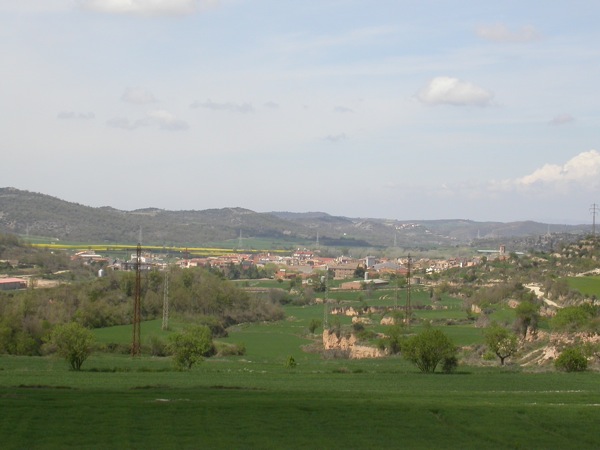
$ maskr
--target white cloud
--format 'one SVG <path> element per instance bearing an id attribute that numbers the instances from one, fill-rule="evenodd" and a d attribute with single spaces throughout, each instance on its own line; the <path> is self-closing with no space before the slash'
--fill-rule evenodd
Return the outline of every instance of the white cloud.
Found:
<path id="1" fill-rule="evenodd" d="M 547 164 L 528 175 L 515 180 L 515 184 L 519 186 L 528 187 L 536 185 L 552 185 L 577 184 L 584 185 L 592 183 L 597 184 L 597 179 L 600 174 L 600 153 L 594 150 L 580 153 L 568 161 L 563 165 L 551 164 Z"/>
<path id="2" fill-rule="evenodd" d="M 79 2 L 82 7 L 89 10 L 105 13 L 114 14 L 125 14 L 149 16 L 162 15 L 183 15 L 192 14 L 201 10 L 204 10 L 218 4 L 219 0 L 80 0 Z"/>
<path id="3" fill-rule="evenodd" d="M 555 126 L 567 124 L 572 122 L 575 120 L 571 115 L 567 113 L 563 113 L 556 116 L 550 121 L 549 120 L 549 125 L 551 125 Z"/>
<path id="4" fill-rule="evenodd" d="M 121 117 L 116 117 L 118 118 L 113 118 L 108 120 L 107 123 L 108 126 L 115 128 L 130 130 L 137 128 L 136 123 L 137 122 L 133 122 L 129 121 L 129 119 Z"/>
<path id="5" fill-rule="evenodd" d="M 342 134 L 333 135 L 329 135 L 325 137 L 324 136 L 324 140 L 334 143 L 340 142 L 344 141 L 348 139 L 348 136 L 344 133 L 340 133 Z"/>
<path id="6" fill-rule="evenodd" d="M 417 98 L 423 103 L 433 105 L 445 104 L 457 106 L 489 106 L 493 97 L 492 93 L 470 82 L 451 77 L 441 76 L 433 79 L 417 94 Z"/>
<path id="7" fill-rule="evenodd" d="M 531 25 L 524 26 L 514 31 L 510 30 L 505 24 L 499 23 L 500 24 L 488 25 L 483 25 L 476 28 L 476 34 L 483 39 L 495 42 L 506 42 L 521 43 L 530 42 L 539 39 L 540 33 Z"/>
<path id="8" fill-rule="evenodd" d="M 228 102 L 220 103 L 214 102 L 209 99 L 205 102 L 201 102 L 197 101 L 193 102 L 190 106 L 192 108 L 200 108 L 200 107 L 208 109 L 215 111 L 224 111 L 244 113 L 249 113 L 254 112 L 254 107 L 249 103 L 242 103 L 240 104 Z"/>
<path id="9" fill-rule="evenodd" d="M 163 110 L 155 110 L 147 113 L 147 116 L 145 120 L 152 124 L 156 125 L 160 128 L 165 130 L 176 131 L 185 130 L 189 128 L 189 125 L 184 121 L 178 118 L 174 115 L 167 111 Z"/>
<path id="10" fill-rule="evenodd" d="M 141 88 L 127 88 L 121 97 L 121 100 L 125 102 L 140 105 L 155 103 L 158 101 L 151 92 L 145 89 Z"/>
<path id="11" fill-rule="evenodd" d="M 91 112 L 81 112 L 67 111 L 63 111 L 57 114 L 57 119 L 79 119 L 88 120 L 93 119 L 95 118 L 95 114 Z"/>
<path id="12" fill-rule="evenodd" d="M 337 106 L 334 108 L 334 112 L 339 113 L 351 113 L 355 112 L 350 108 L 345 106 Z"/>
<path id="13" fill-rule="evenodd" d="M 186 122 L 178 118 L 170 112 L 163 110 L 154 110 L 148 112 L 144 118 L 133 121 L 122 117 L 110 119 L 107 123 L 108 126 L 127 130 L 135 130 L 142 127 L 155 127 L 163 130 L 174 131 L 181 131 L 186 130 L 190 127 Z"/>
<path id="14" fill-rule="evenodd" d="M 550 195 L 561 193 L 565 194 L 575 190 L 584 191 L 597 190 L 600 186 L 600 154 L 596 149 L 578 154 L 563 164 L 545 164 L 531 173 L 520 178 L 497 181 L 493 181 L 487 186 L 490 192 L 511 192 L 520 191 L 546 192 Z"/>

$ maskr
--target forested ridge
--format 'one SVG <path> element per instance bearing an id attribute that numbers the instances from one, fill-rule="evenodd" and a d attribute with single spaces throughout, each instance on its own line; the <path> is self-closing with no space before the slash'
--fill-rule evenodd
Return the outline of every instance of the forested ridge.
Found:
<path id="1" fill-rule="evenodd" d="M 279 212 L 261 213 L 239 207 L 199 210 L 173 211 L 151 207 L 130 211 L 120 211 L 109 206 L 91 207 L 66 201 L 46 195 L 12 188 L 0 188 L 0 230 L 22 235 L 42 236 L 72 242 L 117 243 L 137 243 L 141 234 L 146 245 L 205 246 L 230 240 L 237 243 L 240 236 L 247 238 L 265 238 L 285 243 L 290 248 L 318 243 L 324 246 L 347 247 L 380 247 L 429 248 L 467 244 L 476 241 L 483 245 L 496 246 L 499 239 L 506 240 L 513 238 L 524 240 L 523 247 L 539 244 L 537 237 L 548 233 L 550 225 L 531 221 L 506 223 L 496 222 L 479 222 L 468 220 L 414 220 L 386 218 L 352 218 L 312 212 L 302 213 Z M 587 230 L 589 226 L 561 226 L 552 226 L 553 232 L 580 233 Z"/>

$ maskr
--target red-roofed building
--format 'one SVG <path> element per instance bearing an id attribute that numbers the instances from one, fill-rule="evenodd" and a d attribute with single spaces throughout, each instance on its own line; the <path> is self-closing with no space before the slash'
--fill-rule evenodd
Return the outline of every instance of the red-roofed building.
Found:
<path id="1" fill-rule="evenodd" d="M 27 289 L 27 281 L 19 278 L 0 278 L 0 290 L 10 290 Z"/>

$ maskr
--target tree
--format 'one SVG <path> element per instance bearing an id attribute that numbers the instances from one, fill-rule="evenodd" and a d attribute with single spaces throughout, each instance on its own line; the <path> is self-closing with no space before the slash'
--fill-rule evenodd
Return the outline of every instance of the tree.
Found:
<path id="1" fill-rule="evenodd" d="M 518 339 L 516 335 L 500 325 L 494 324 L 485 331 L 485 341 L 490 351 L 496 354 L 500 360 L 500 364 L 504 366 L 504 360 L 508 357 L 512 356 L 518 349 Z"/>
<path id="2" fill-rule="evenodd" d="M 316 319 L 312 318 L 310 322 L 308 328 L 311 334 L 314 334 L 317 328 L 321 327 L 322 323 L 321 320 Z"/>
<path id="3" fill-rule="evenodd" d="M 447 360 L 451 360 L 456 358 L 457 348 L 447 336 L 440 330 L 431 328 L 427 328 L 420 333 L 410 338 L 401 345 L 403 357 L 414 364 L 424 373 L 433 373 L 440 362 Z"/>
<path id="4" fill-rule="evenodd" d="M 75 322 L 65 324 L 57 325 L 52 331 L 49 336 L 48 341 L 51 345 L 55 347 L 57 354 L 66 359 L 74 370 L 79 371 L 83 363 L 91 353 L 94 341 L 94 337 L 91 331 Z"/>
<path id="5" fill-rule="evenodd" d="M 365 267 L 358 265 L 354 272 L 354 277 L 357 278 L 364 278 L 365 274 Z"/>
<path id="6" fill-rule="evenodd" d="M 535 331 L 537 328 L 540 315 L 539 314 L 539 305 L 529 301 L 522 301 L 515 310 L 516 315 L 515 330 L 525 337 L 528 330 Z"/>
<path id="7" fill-rule="evenodd" d="M 196 363 L 202 361 L 205 356 L 209 356 L 214 353 L 214 346 L 212 340 L 212 335 L 210 329 L 206 326 L 195 326 L 174 334 L 169 337 L 169 348 L 173 355 L 175 367 L 179 370 L 190 369 Z"/>
<path id="8" fill-rule="evenodd" d="M 401 350 L 403 331 L 402 327 L 398 325 L 394 325 L 389 328 L 387 337 L 382 340 L 380 346 L 381 349 L 385 349 L 391 354 L 398 354 Z M 395 320 L 395 323 L 397 323 L 401 320 Z"/>

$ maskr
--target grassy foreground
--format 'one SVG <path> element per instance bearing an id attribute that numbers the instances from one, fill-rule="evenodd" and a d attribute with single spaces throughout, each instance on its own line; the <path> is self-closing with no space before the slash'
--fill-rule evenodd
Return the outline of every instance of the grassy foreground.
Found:
<path id="1" fill-rule="evenodd" d="M 310 319 L 322 317 L 322 306 L 300 307 L 286 307 L 287 319 L 276 323 L 246 325 L 233 328 L 225 342 L 244 342 L 248 352 L 242 357 L 210 358 L 187 372 L 173 371 L 170 358 L 136 357 L 96 352 L 86 361 L 81 372 L 70 371 L 65 361 L 51 357 L 22 357 L 0 356 L 0 445 L 1 449 L 92 448 L 160 449 L 164 448 L 289 449 L 478 448 L 600 448 L 600 436 L 595 429 L 600 420 L 599 373 L 591 372 L 569 374 L 552 371 L 528 372 L 514 368 L 460 366 L 458 373 L 425 375 L 398 357 L 373 360 L 323 360 L 319 354 L 302 352 L 301 346 L 312 344 L 305 331 Z M 131 326 L 94 330 L 99 345 L 114 343 L 125 345 L 131 340 Z M 443 328 L 460 346 L 481 339 L 480 331 L 468 326 L 454 325 Z M 142 324 L 142 339 L 152 336 L 166 339 L 169 332 L 160 330 L 160 320 Z M 292 355 L 298 366 L 289 369 L 285 363 Z M 436 311 L 422 311 L 423 317 Z"/>
<path id="2" fill-rule="evenodd" d="M 600 448 L 600 436 L 594 427 L 600 419 L 600 396 L 597 373 L 568 374 L 552 372 L 532 373 L 486 368 L 464 368 L 455 375 L 422 375 L 398 358 L 368 361 L 328 361 L 306 358 L 294 369 L 287 368 L 278 361 L 254 361 L 242 358 L 209 359 L 189 372 L 172 372 L 168 358 L 97 355 L 87 361 L 82 372 L 69 371 L 64 362 L 52 358 L 0 357 L 0 438 L 4 449 L 17 448 L 389 448 Z"/>

